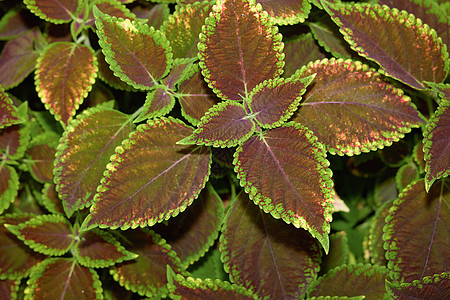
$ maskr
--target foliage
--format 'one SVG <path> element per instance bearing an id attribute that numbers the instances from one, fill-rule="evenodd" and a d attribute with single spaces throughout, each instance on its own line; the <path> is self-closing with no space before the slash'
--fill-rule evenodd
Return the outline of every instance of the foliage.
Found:
<path id="1" fill-rule="evenodd" d="M 260 1 L 256 0 L 179 1 L 109 0 L 25 0 L 21 3 L 7 0 L 1 2 L 0 38 L 3 49 L 0 56 L 0 282 L 0 292 L 8 299 L 161 299 L 400 299 L 408 297 L 434 299 L 450 297 L 450 131 L 450 86 L 448 82 L 450 34 L 449 5 L 445 1 L 429 0 L 370 1 L 359 3 L 319 0 Z"/>

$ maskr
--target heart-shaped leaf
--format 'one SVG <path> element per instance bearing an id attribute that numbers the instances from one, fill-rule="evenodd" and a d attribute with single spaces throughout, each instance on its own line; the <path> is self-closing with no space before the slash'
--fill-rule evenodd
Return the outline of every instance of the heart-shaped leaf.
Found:
<path id="1" fill-rule="evenodd" d="M 123 229 L 150 226 L 176 215 L 185 210 L 199 194 L 201 190 L 205 185 L 209 175 L 211 156 L 210 152 L 207 148 L 200 146 L 186 147 L 175 143 L 191 134 L 193 130 L 180 121 L 172 118 L 163 118 L 158 120 L 152 120 L 147 123 L 139 126 L 122 145 L 116 148 L 116 154 L 112 157 L 99 187 L 91 213 L 85 221 L 87 228 L 97 226 Z"/>
<path id="2" fill-rule="evenodd" d="M 192 135 L 178 142 L 178 143 L 183 145 L 195 144 L 212 146 L 217 147 L 232 147 L 248 139 L 254 132 L 256 128 L 256 124 L 248 117 L 243 105 L 237 102 L 225 101 L 216 105 L 209 110 L 201 120 L 197 128 Z"/>
<path id="3" fill-rule="evenodd" d="M 200 36 L 199 51 L 200 65 L 205 79 L 216 94 L 223 99 L 240 100 L 247 97 L 249 92 L 258 84 L 267 79 L 275 78 L 282 73 L 283 60 L 281 36 L 277 28 L 272 25 L 267 15 L 261 11 L 261 6 L 257 5 L 251 0 L 221 0 L 213 7 L 213 11 L 207 19 Z"/>
<path id="4" fill-rule="evenodd" d="M 20 182 L 19 181 L 19 177 L 16 171 L 13 167 L 6 165 L 1 165 L 0 168 L 0 215 L 4 211 L 9 208 L 9 207 L 14 201 L 18 193 L 19 186 Z"/>
<path id="5" fill-rule="evenodd" d="M 24 0 L 25 4 L 29 10 L 41 18 L 45 20 L 56 24 L 65 23 L 70 21 L 75 18 L 84 1 L 80 0 Z"/>
<path id="6" fill-rule="evenodd" d="M 380 74 L 370 69 L 366 65 L 348 60 L 325 59 L 321 61 L 312 62 L 300 70 L 296 75 L 304 77 L 317 73 L 315 81 L 307 90 L 293 120 L 306 126 L 313 132 L 332 154 L 347 155 L 359 154 L 387 146 L 403 137 L 413 127 L 417 127 L 423 122 L 409 97 L 405 96 L 402 91 L 380 79 Z"/>
<path id="7" fill-rule="evenodd" d="M 293 25 L 299 23 L 303 23 L 309 14 L 311 9 L 311 5 L 308 1 L 300 0 L 256 0 L 256 3 L 260 3 L 263 9 L 263 10 L 267 11 L 272 20 L 274 24 L 285 25 Z"/>
<path id="8" fill-rule="evenodd" d="M 422 179 L 404 189 L 397 200 L 395 200 L 387 218 L 383 237 L 384 247 L 387 251 L 388 267 L 391 271 L 391 276 L 394 280 L 411 283 L 415 280 L 421 280 L 426 276 L 431 276 L 448 271 L 450 252 L 448 241 L 450 237 L 450 208 L 448 204 L 450 200 L 450 191 L 449 182 L 444 179 L 432 186 L 428 193 L 426 193 L 424 180 Z"/>
<path id="9" fill-rule="evenodd" d="M 168 292 L 167 285 L 167 266 L 177 272 L 181 272 L 181 264 L 179 259 L 176 254 L 166 242 L 166 241 L 152 231 L 137 229 L 127 231 L 122 233 L 125 239 L 123 243 L 127 249 L 138 255 L 136 260 L 114 265 L 110 270 L 111 275 L 126 289 L 143 296 L 154 298 L 157 296 L 167 296 Z"/>
<path id="10" fill-rule="evenodd" d="M 445 78 L 449 70 L 449 55 L 444 44 L 438 37 L 435 30 L 430 28 L 427 24 L 423 24 L 421 20 L 409 14 L 405 11 L 401 11 L 384 6 L 365 4 L 346 5 L 340 4 L 332 4 L 322 1 L 326 10 L 340 29 L 349 45 L 362 56 L 374 61 L 380 65 L 384 74 L 391 76 L 417 89 L 424 89 L 423 81 L 442 82 Z"/>
<path id="11" fill-rule="evenodd" d="M 288 79 L 279 78 L 277 79 L 265 81 L 253 89 L 249 95 L 248 106 L 257 124 L 263 128 L 273 128 L 279 126 L 290 118 L 300 103 L 301 97 L 305 92 L 307 87 L 313 80 L 316 75 L 312 75 L 305 78 L 292 77 Z"/>
<path id="12" fill-rule="evenodd" d="M 348 297 L 365 295 L 364 299 L 375 300 L 384 299 L 386 293 L 385 286 L 385 281 L 388 270 L 384 267 L 367 264 L 355 264 L 351 265 L 344 265 L 331 270 L 323 276 L 317 279 L 308 290 L 308 297 L 333 296 L 346 296 Z"/>
<path id="13" fill-rule="evenodd" d="M 109 161 L 110 156 L 114 153 L 114 149 L 125 139 L 134 128 L 130 117 L 118 111 L 101 108 L 92 108 L 85 111 L 74 120 L 66 129 L 57 150 L 54 173 L 58 192 L 67 215 L 70 216 L 77 210 L 91 205 L 106 166 Z"/>
<path id="14" fill-rule="evenodd" d="M 270 130 L 258 136 L 254 136 L 238 147 L 233 161 L 240 183 L 250 195 L 251 199 L 265 211 L 271 213 L 273 217 L 282 219 L 286 222 L 305 229 L 318 239 L 327 253 L 329 246 L 328 233 L 329 235 L 333 197 L 333 193 L 331 177 L 331 172 L 328 168 L 329 164 L 323 147 L 311 132 L 301 125 L 292 123 L 286 123 L 281 127 Z"/>
<path id="15" fill-rule="evenodd" d="M 73 254 L 82 266 L 94 268 L 103 268 L 113 266 L 114 264 L 129 260 L 135 259 L 138 255 L 132 253 L 128 251 L 109 233 L 102 230 L 95 229 L 93 230 L 87 231 L 80 234 L 80 241 L 77 242 L 73 250 Z"/>
<path id="16" fill-rule="evenodd" d="M 27 290 L 26 299 L 34 299 L 38 300 L 53 299 L 103 299 L 103 295 L 102 291 L 101 282 L 96 271 L 79 265 L 73 258 L 49 258 L 34 268 L 32 274 L 27 282 Z"/>
<path id="17" fill-rule="evenodd" d="M 230 275 L 231 281 L 254 291 L 260 298 L 283 299 L 289 299 L 300 298 L 305 293 L 307 288 L 316 277 L 319 269 L 321 253 L 319 243 L 304 230 L 293 227 L 264 213 L 250 201 L 246 193 L 242 191 L 228 211 L 220 240 L 220 248 L 225 269 Z"/>
<path id="18" fill-rule="evenodd" d="M 35 251 L 47 255 L 59 256 L 65 254 L 71 247 L 74 241 L 71 225 L 66 218 L 60 215 L 40 215 L 18 225 L 4 225 L 27 245 Z"/>
<path id="19" fill-rule="evenodd" d="M 22 122 L 22 121 L 19 117 L 18 111 L 16 105 L 15 107 L 12 100 L 9 96 L 0 85 L 0 129 Z"/>
<path id="20" fill-rule="evenodd" d="M 444 98 L 435 113 L 427 124 L 423 141 L 424 146 L 423 148 L 425 155 L 425 170 L 426 174 L 425 179 L 426 189 L 429 190 L 432 184 L 438 179 L 446 177 L 450 174 L 450 99 Z"/>
<path id="21" fill-rule="evenodd" d="M 164 34 L 145 24 L 127 19 L 118 18 L 102 13 L 97 7 L 93 8 L 97 30 L 100 45 L 107 61 L 115 75 L 130 85 L 137 89 L 150 90 L 157 82 L 169 72 L 172 61 L 172 55 L 169 43 Z"/>
<path id="22" fill-rule="evenodd" d="M 37 69 L 35 78 L 38 94 L 47 109 L 53 114 L 57 120 L 61 120 L 66 126 L 83 100 L 88 94 L 91 89 L 96 77 L 97 71 L 97 62 L 92 48 L 79 44 L 67 42 L 56 42 L 49 45 L 43 52 L 39 58 L 37 64 Z"/>
<path id="23" fill-rule="evenodd" d="M 416 280 L 411 283 L 403 283 L 399 284 L 386 281 L 386 288 L 390 295 L 394 299 L 446 299 L 450 297 L 450 275 L 447 271 L 443 273 L 425 277 L 421 280 Z"/>

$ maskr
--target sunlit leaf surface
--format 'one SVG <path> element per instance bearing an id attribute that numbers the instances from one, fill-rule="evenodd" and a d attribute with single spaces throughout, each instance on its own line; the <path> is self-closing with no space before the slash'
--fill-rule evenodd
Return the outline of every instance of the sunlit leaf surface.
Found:
<path id="1" fill-rule="evenodd" d="M 231 280 L 237 284 L 253 290 L 261 298 L 267 297 L 273 299 L 289 299 L 300 298 L 305 293 L 307 288 L 316 277 L 321 259 L 321 250 L 318 242 L 314 239 L 305 230 L 296 228 L 265 213 L 252 203 L 246 193 L 242 192 L 237 198 L 233 206 L 229 209 L 222 232 L 220 248 L 226 271 L 230 273 Z"/>

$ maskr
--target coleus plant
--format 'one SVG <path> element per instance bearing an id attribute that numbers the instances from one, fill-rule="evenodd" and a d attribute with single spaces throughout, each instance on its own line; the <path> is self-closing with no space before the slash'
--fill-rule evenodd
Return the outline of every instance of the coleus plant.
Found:
<path id="1" fill-rule="evenodd" d="M 0 59 L 0 156 L 0 240 L 0 280 L 2 293 L 8 298 L 71 298 L 84 299 L 137 297 L 185 299 L 248 299 L 333 298 L 372 299 L 413 297 L 425 299 L 447 298 L 450 293 L 449 249 L 450 187 L 447 178 L 450 168 L 450 86 L 446 80 L 450 66 L 448 4 L 429 0 L 373 1 L 361 4 L 311 0 L 281 1 L 228 0 L 208 1 L 152 1 L 84 0 L 74 1 L 24 0 L 25 8 L 9 9 L 0 22 L 0 37 L 6 41 Z M 34 72 L 34 87 L 26 78 Z"/>

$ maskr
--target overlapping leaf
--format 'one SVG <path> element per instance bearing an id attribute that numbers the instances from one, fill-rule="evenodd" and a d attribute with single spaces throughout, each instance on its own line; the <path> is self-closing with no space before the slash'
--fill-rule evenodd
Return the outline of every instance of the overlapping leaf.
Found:
<path id="1" fill-rule="evenodd" d="M 63 136 L 57 150 L 54 173 L 58 192 L 63 204 L 65 210 L 68 216 L 72 215 L 74 211 L 84 208 L 92 203 L 96 190 L 110 157 L 114 152 L 115 147 L 119 145 L 129 134 L 134 128 L 129 117 L 121 112 L 99 108 L 93 108 L 86 111 L 82 114 L 68 127 Z"/>
<path id="2" fill-rule="evenodd" d="M 31 219 L 26 222 L 16 225 L 6 225 L 8 229 L 27 245 L 35 251 L 43 254 L 59 256 L 65 254 L 71 247 L 74 241 L 71 225 L 62 215 L 41 215 Z"/>
<path id="3" fill-rule="evenodd" d="M 65 215 L 65 214 L 62 202 L 60 199 L 56 190 L 56 185 L 52 183 L 46 183 L 45 185 L 44 183 L 44 187 L 42 190 L 42 204 L 50 213 L 55 214 Z"/>
<path id="4" fill-rule="evenodd" d="M 225 101 L 218 104 L 209 110 L 201 120 L 197 128 L 192 135 L 178 142 L 180 144 L 188 144 L 211 145 L 215 147 L 232 147 L 248 139 L 254 132 L 256 128 L 256 124 L 249 118 L 242 104 L 235 102 Z"/>
<path id="5" fill-rule="evenodd" d="M 148 226 L 175 216 L 186 209 L 198 195 L 206 183 L 209 175 L 211 156 L 209 150 L 202 146 L 196 146 L 186 147 L 175 143 L 191 134 L 193 130 L 180 121 L 172 118 L 161 118 L 163 119 L 149 121 L 145 124 L 138 127 L 122 145 L 116 149 L 116 153 L 112 158 L 96 195 L 94 204 L 91 208 L 91 212 L 84 224 L 88 227 L 98 226 L 124 229 Z"/>
<path id="6" fill-rule="evenodd" d="M 38 300 L 51 299 L 103 299 L 101 283 L 98 275 L 96 271 L 79 265 L 73 258 L 49 258 L 34 268 L 32 274 L 27 282 L 28 285 L 25 299 L 34 299 Z"/>
<path id="7" fill-rule="evenodd" d="M 16 171 L 13 167 L 6 165 L 0 165 L 0 214 L 4 212 L 14 201 L 18 193 L 19 185 L 19 177 Z"/>
<path id="8" fill-rule="evenodd" d="M 450 274 L 447 272 L 440 274 L 436 274 L 433 276 L 429 276 L 425 277 L 421 280 L 416 280 L 412 283 L 404 283 L 398 284 L 387 281 L 386 287 L 390 294 L 393 299 L 409 299 L 407 298 L 416 299 L 446 299 L 450 297 Z"/>
<path id="9" fill-rule="evenodd" d="M 29 10 L 41 18 L 45 20 L 56 24 L 65 23 L 70 21 L 76 16 L 84 1 L 80 0 L 23 0 Z"/>
<path id="10" fill-rule="evenodd" d="M 208 18 L 200 36 L 199 51 L 200 64 L 205 79 L 216 94 L 223 99 L 240 100 L 246 96 L 258 84 L 267 79 L 275 78 L 282 73 L 283 60 L 281 36 L 277 28 L 272 25 L 266 14 L 261 11 L 261 7 L 256 5 L 253 0 L 221 0 L 213 7 L 213 11 Z"/>
<path id="11" fill-rule="evenodd" d="M 28 146 L 30 138 L 30 124 L 26 122 L 24 126 L 16 125 L 10 126 L 1 130 L 0 133 L 0 156 L 3 160 L 7 161 L 11 161 L 16 160 L 22 158 Z"/>
<path id="12" fill-rule="evenodd" d="M 321 253 L 319 243 L 305 231 L 291 226 L 264 213 L 250 201 L 247 194 L 242 192 L 228 212 L 223 229 L 223 234 L 220 240 L 220 247 L 225 268 L 230 274 L 231 281 L 252 290 L 261 298 L 280 299 L 289 299 L 300 298 L 305 293 L 307 288 L 316 277 L 319 269 Z"/>
<path id="13" fill-rule="evenodd" d="M 29 161 L 31 173 L 35 179 L 41 182 L 53 182 L 53 163 L 55 158 L 56 150 L 55 148 L 50 146 L 48 143 L 50 143 L 50 139 L 45 139 L 41 139 L 26 151 L 27 155 L 30 156 L 30 161 Z"/>
<path id="14" fill-rule="evenodd" d="M 328 255 L 322 257 L 322 262 L 320 268 L 320 273 L 324 273 L 334 268 L 348 263 L 350 256 L 350 252 L 347 233 L 344 231 L 340 231 L 330 235 L 330 251 Z"/>
<path id="15" fill-rule="evenodd" d="M 401 138 L 414 127 L 418 127 L 422 120 L 409 97 L 405 96 L 402 91 L 385 82 L 380 79 L 380 74 L 369 69 L 366 65 L 348 60 L 324 60 L 310 63 L 296 74 L 302 77 L 317 73 L 316 79 L 303 96 L 303 100 L 293 120 L 309 127 L 332 154 L 351 155 L 366 152 L 387 146 Z"/>
<path id="16" fill-rule="evenodd" d="M 6 40 L 11 39 L 29 30 L 29 25 L 27 24 L 25 14 L 23 10 L 19 9 L 8 9 L 0 20 L 0 40 Z"/>
<path id="17" fill-rule="evenodd" d="M 168 18 L 170 15 L 170 9 L 168 4 L 160 3 L 162 4 L 156 4 L 151 7 L 151 9 L 147 10 L 145 14 L 145 19 L 147 19 L 147 25 L 154 27 L 156 29 L 160 29 L 160 28 Z M 134 10 L 134 13 L 137 14 L 136 10 Z"/>
<path id="18" fill-rule="evenodd" d="M 161 117 L 165 115 L 171 111 L 175 104 L 175 99 L 172 94 L 168 92 L 165 88 L 161 87 L 157 87 L 156 89 L 148 93 L 144 104 L 142 113 L 134 122 L 139 122 L 148 119 L 157 117 Z"/>
<path id="19" fill-rule="evenodd" d="M 99 78 L 105 82 L 110 86 L 116 89 L 128 91 L 134 91 L 135 89 L 131 86 L 125 82 L 120 79 L 119 77 L 115 76 L 113 71 L 110 69 L 109 64 L 105 61 L 105 57 L 103 53 L 104 52 L 99 51 L 97 53 L 96 51 L 96 56 L 98 63 L 99 72 L 98 73 Z"/>
<path id="20" fill-rule="evenodd" d="M 136 20 L 136 16 L 125 6 L 125 4 L 118 0 L 95 0 L 93 4 L 102 12 L 110 16 L 113 16 L 117 18 L 121 18 L 125 19 Z M 85 24 L 91 26 L 95 26 L 95 20 L 93 10 L 91 9 L 88 17 Z M 80 16 L 84 18 L 84 12 L 80 12 L 83 14 Z"/>
<path id="21" fill-rule="evenodd" d="M 386 218 L 386 224 L 383 237 L 384 247 L 387 251 L 388 267 L 391 271 L 392 280 L 411 283 L 415 280 L 421 280 L 425 277 L 448 272 L 450 261 L 450 250 L 448 243 L 450 236 L 450 189 L 448 181 L 442 180 L 432 186 L 428 193 L 425 190 L 425 184 L 423 178 L 403 190 L 399 198 L 395 200 L 389 214 Z"/>
<path id="22" fill-rule="evenodd" d="M 47 109 L 53 114 L 57 120 L 61 120 L 66 126 L 78 108 L 91 89 L 97 74 L 97 61 L 91 48 L 80 44 L 65 42 L 57 42 L 49 45 L 44 51 L 38 59 L 36 75 L 35 78 L 38 94 Z"/>
<path id="23" fill-rule="evenodd" d="M 418 180 L 419 178 L 419 168 L 415 163 L 411 162 L 407 164 L 406 164 L 399 168 L 396 175 L 396 181 L 398 190 L 401 191 L 410 184 Z"/>
<path id="24" fill-rule="evenodd" d="M 434 30 L 420 20 L 404 11 L 393 10 L 386 6 L 363 4 L 348 5 L 338 4 L 331 5 L 329 2 L 325 7 L 335 23 L 340 27 L 344 37 L 351 47 L 361 55 L 379 64 L 386 75 L 391 76 L 417 89 L 424 89 L 423 81 L 442 82 L 445 78 L 449 70 L 449 56 L 445 46 Z"/>
<path id="25" fill-rule="evenodd" d="M 304 0 L 256 0 L 256 3 L 260 3 L 263 9 L 263 10 L 267 11 L 272 20 L 275 24 L 284 25 L 291 25 L 299 23 L 304 22 L 308 15 L 311 9 L 311 5 L 308 1 Z"/>
<path id="26" fill-rule="evenodd" d="M 116 76 L 137 89 L 150 90 L 157 82 L 169 72 L 172 61 L 172 55 L 169 43 L 164 34 L 145 24 L 127 19 L 118 18 L 102 13 L 97 7 L 93 8 L 100 44 L 107 61 Z"/>
<path id="27" fill-rule="evenodd" d="M 288 123 L 281 127 L 267 131 L 259 136 L 254 136 L 238 147 L 234 158 L 235 169 L 241 184 L 250 195 L 251 199 L 265 211 L 271 213 L 273 217 L 282 219 L 286 222 L 305 229 L 311 233 L 313 237 L 317 238 L 327 253 L 329 246 L 328 234 L 330 230 L 330 226 L 333 197 L 331 175 L 323 146 L 317 142 L 317 138 L 304 127 L 298 124 Z"/>
<path id="28" fill-rule="evenodd" d="M 443 98 L 437 110 L 427 124 L 426 129 L 424 133 L 423 148 L 425 155 L 425 171 L 426 173 L 425 180 L 427 191 L 436 180 L 445 177 L 447 177 L 450 173 L 450 99 Z"/>

